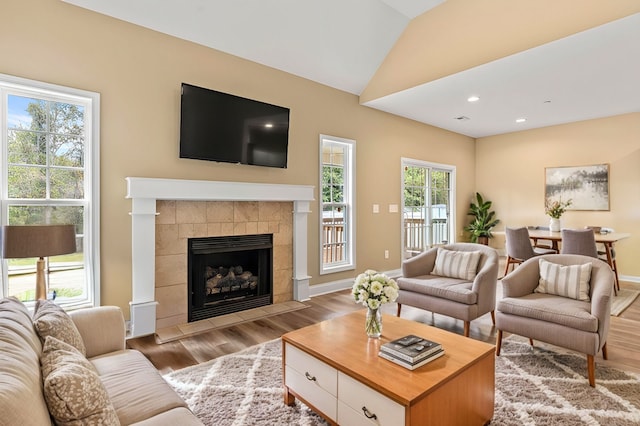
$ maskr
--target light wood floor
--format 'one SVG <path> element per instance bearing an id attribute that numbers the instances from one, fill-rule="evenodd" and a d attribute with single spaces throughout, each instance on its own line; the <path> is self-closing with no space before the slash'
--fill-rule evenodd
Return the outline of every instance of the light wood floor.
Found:
<path id="1" fill-rule="evenodd" d="M 280 337 L 283 333 L 364 308 L 354 303 L 349 290 L 314 297 L 306 303 L 309 307 L 303 309 L 204 333 L 163 344 L 157 344 L 153 336 L 130 339 L 127 345 L 144 353 L 162 374 L 199 363 Z M 596 364 L 607 364 L 625 370 L 640 373 L 640 297 L 618 317 L 612 317 L 607 347 L 609 360 L 604 361 L 601 356 L 596 357 Z M 458 320 L 403 305 L 401 317 L 418 321 L 460 334 L 463 333 L 463 322 Z M 495 344 L 496 331 L 488 314 L 471 322 L 470 337 Z M 393 303 L 382 306 L 384 314 L 395 315 L 397 305 Z M 638 288 L 637 284 L 621 282 L 621 286 Z M 536 342 L 540 347 L 546 344 Z"/>

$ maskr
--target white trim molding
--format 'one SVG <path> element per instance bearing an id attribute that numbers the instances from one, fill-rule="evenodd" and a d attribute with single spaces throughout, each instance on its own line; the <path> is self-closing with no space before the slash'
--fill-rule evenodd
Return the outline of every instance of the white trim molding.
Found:
<path id="1" fill-rule="evenodd" d="M 315 187 L 306 185 L 271 184 L 193 180 L 127 177 L 127 198 L 132 199 L 132 299 L 130 303 L 131 315 L 131 338 L 155 333 L 156 306 L 155 295 L 155 221 L 157 200 L 226 201 L 292 201 L 294 205 L 293 219 L 293 296 L 296 301 L 309 300 L 309 276 L 307 270 L 307 218 L 310 211 L 310 204 L 314 199 L 313 192 Z"/>

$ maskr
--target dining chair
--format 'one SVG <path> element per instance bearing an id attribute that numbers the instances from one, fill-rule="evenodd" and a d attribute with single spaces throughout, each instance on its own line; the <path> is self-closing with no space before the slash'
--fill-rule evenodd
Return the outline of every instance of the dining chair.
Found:
<path id="1" fill-rule="evenodd" d="M 620 289 L 616 259 L 616 253 L 613 247 L 608 248 L 606 244 L 602 244 L 599 246 L 597 242 L 597 251 L 599 259 L 603 260 L 609 263 L 615 275 L 615 279 L 616 291 Z M 585 226 L 585 229 L 591 229 L 596 233 L 600 233 L 603 227 L 597 226 Z M 609 254 L 607 254 L 607 250 L 609 250 Z"/>
<path id="2" fill-rule="evenodd" d="M 562 235 L 562 241 L 560 253 L 563 254 L 575 254 L 598 258 L 598 253 L 593 229 L 583 229 L 579 230 L 571 229 L 564 229 L 561 231 Z"/>
<path id="3" fill-rule="evenodd" d="M 506 245 L 506 249 L 507 257 L 505 270 L 503 275 L 507 275 L 510 265 L 514 265 L 519 264 L 535 256 L 547 254 L 554 254 L 558 252 L 550 248 L 534 247 L 531 243 L 528 231 L 526 227 L 512 228 L 508 227 L 505 229 Z"/>

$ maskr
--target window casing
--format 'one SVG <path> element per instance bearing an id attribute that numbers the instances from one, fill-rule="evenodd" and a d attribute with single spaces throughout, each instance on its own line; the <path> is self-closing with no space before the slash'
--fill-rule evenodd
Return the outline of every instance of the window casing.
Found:
<path id="1" fill-rule="evenodd" d="M 0 217 L 2 225 L 73 224 L 76 228 L 77 253 L 61 256 L 53 256 L 47 259 L 47 280 L 49 294 L 56 290 L 56 303 L 69 308 L 100 305 L 99 267 L 100 263 L 99 250 L 99 94 L 0 74 L 0 168 Z M 35 292 L 35 267 L 37 258 L 29 259 L 2 259 L 2 284 L 0 291 L 3 296 L 15 296 L 26 302 L 33 301 Z"/>
<path id="2" fill-rule="evenodd" d="M 355 177 L 355 141 L 331 136 L 320 135 L 320 186 L 321 190 L 320 199 L 320 274 L 325 274 L 355 269 L 355 232 L 354 228 L 355 206 L 354 199 Z"/>

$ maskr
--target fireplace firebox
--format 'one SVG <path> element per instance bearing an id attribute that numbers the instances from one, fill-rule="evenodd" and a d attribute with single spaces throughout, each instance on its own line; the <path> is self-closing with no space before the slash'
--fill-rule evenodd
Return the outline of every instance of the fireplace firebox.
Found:
<path id="1" fill-rule="evenodd" d="M 273 234 L 268 234 L 194 238 L 188 239 L 188 282 L 189 302 L 188 321 L 190 322 L 272 304 L 273 272 Z"/>

